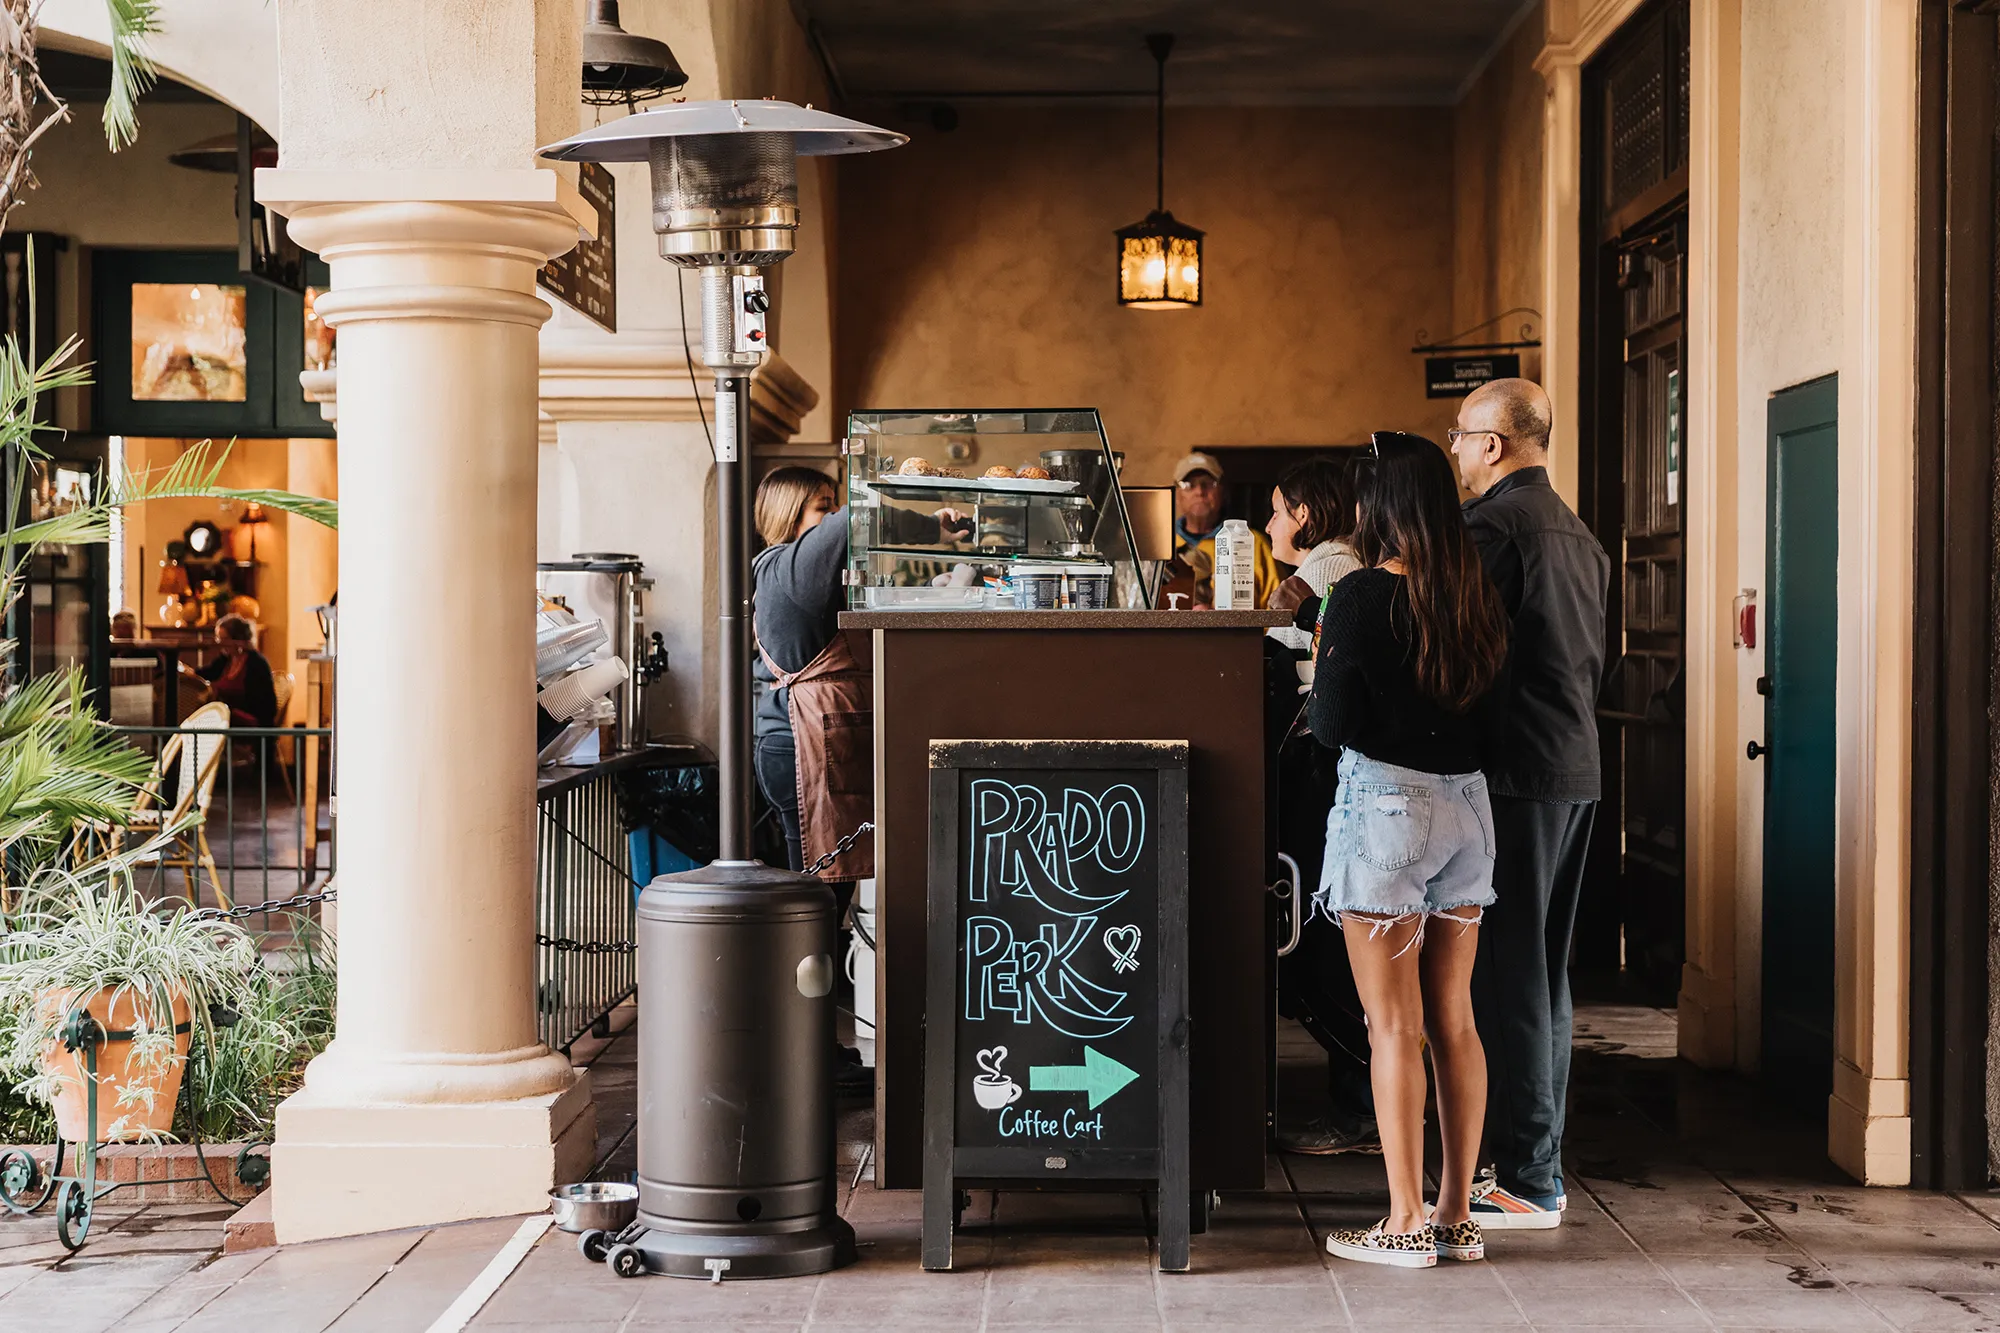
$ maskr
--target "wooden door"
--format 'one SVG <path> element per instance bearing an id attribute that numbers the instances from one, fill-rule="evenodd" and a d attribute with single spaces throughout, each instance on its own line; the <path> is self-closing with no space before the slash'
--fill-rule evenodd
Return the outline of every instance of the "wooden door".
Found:
<path id="1" fill-rule="evenodd" d="M 1611 645 L 1615 665 L 1599 716 L 1613 734 L 1620 801 L 1614 808 L 1623 846 L 1618 895 L 1625 971 L 1646 990 L 1670 997 L 1678 987 L 1684 940 L 1685 692 L 1683 670 L 1683 541 L 1687 466 L 1685 430 L 1685 215 L 1678 213 L 1616 246 L 1615 264 L 1622 317 L 1622 490 L 1621 541 L 1607 544 L 1618 564 L 1620 625 Z"/>

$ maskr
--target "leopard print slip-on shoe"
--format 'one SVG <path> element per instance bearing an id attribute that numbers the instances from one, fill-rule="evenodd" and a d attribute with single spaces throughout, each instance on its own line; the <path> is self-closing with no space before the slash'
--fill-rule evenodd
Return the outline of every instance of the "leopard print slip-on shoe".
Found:
<path id="1" fill-rule="evenodd" d="M 1386 1232 L 1386 1218 L 1369 1228 L 1334 1231 L 1326 1239 L 1326 1251 L 1333 1256 L 1360 1262 L 1409 1268 L 1428 1268 L 1436 1266 L 1438 1251 L 1432 1226 L 1426 1225 L 1411 1233 L 1401 1234 Z"/>
<path id="2" fill-rule="evenodd" d="M 1443 1257 L 1463 1261 L 1476 1261 L 1485 1258 L 1483 1235 L 1479 1222 L 1469 1219 L 1447 1226 L 1432 1222 L 1431 1227 L 1437 1252 Z"/>

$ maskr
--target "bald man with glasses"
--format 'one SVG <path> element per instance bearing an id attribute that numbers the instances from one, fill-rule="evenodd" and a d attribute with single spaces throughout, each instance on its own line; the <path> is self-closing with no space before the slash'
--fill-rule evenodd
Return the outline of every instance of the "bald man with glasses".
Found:
<path id="1" fill-rule="evenodd" d="M 1601 781 L 1596 703 L 1604 672 L 1605 609 L 1611 563 L 1600 543 L 1550 485 L 1547 468 L 1552 411 L 1545 391 L 1526 379 L 1499 379 L 1466 398 L 1448 438 L 1464 484 L 1474 495 L 1463 508 L 1487 573 L 1501 593 L 1514 629 L 1502 707 L 1506 721 L 1497 750 L 1485 768 L 1495 821 L 1495 904 L 1486 909 L 1473 982 L 1473 1002 L 1490 1069 L 1486 1144 L 1495 1172 L 1474 1188 L 1473 1216 L 1487 1229 L 1546 1229 L 1561 1225 L 1564 1200 L 1560 1161 L 1573 1032 L 1567 960 Z"/>

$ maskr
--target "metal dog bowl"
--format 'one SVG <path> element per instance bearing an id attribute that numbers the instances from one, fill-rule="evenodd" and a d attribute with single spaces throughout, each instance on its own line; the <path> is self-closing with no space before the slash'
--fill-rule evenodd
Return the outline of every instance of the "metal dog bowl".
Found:
<path id="1" fill-rule="evenodd" d="M 637 1214 L 639 1192 L 636 1185 L 616 1182 L 581 1182 L 558 1187 L 549 1194 L 556 1227 L 568 1232 L 582 1232 L 594 1229 L 614 1234 L 632 1222 Z"/>

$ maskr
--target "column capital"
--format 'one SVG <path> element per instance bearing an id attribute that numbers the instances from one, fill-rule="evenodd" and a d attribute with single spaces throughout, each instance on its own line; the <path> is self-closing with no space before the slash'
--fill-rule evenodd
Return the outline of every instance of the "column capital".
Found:
<path id="1" fill-rule="evenodd" d="M 373 319 L 442 318 L 539 325 L 549 317 L 548 305 L 535 294 L 535 274 L 550 258 L 570 250 L 591 225 L 589 212 L 568 180 L 551 170 L 295 170 L 260 168 L 255 184 L 260 201 L 289 220 L 289 231 L 301 245 L 325 258 L 333 272 L 332 289 L 318 300 L 315 311 L 332 326 Z"/>

